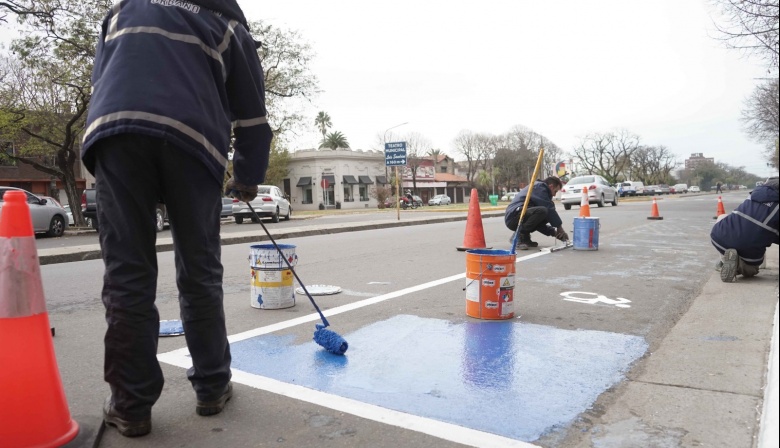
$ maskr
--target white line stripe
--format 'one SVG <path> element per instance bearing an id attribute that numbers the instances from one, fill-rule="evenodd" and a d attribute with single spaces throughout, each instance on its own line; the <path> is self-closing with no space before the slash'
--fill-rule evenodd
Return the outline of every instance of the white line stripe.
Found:
<path id="1" fill-rule="evenodd" d="M 779 408 L 780 407 L 779 400 L 778 359 L 778 305 L 776 305 L 773 322 L 773 332 L 767 370 L 763 409 L 760 420 L 759 441 L 758 448 L 775 448 L 779 446 L 778 426 Z"/>
<path id="2" fill-rule="evenodd" d="M 530 448 L 536 445 L 428 418 L 405 413 L 304 387 L 241 371 L 232 368 L 233 381 L 252 387 L 343 412 L 360 417 L 426 434 L 443 439 L 475 447 L 513 447 Z M 458 274 L 334 308 L 323 312 L 327 317 L 350 311 L 465 278 L 466 272 Z M 312 314 L 233 335 L 228 338 L 231 343 L 270 333 L 320 319 L 319 314 Z M 157 355 L 159 361 L 186 369 L 192 366 L 188 348 L 184 348 Z M 549 249 L 518 258 L 516 263 L 552 253 Z"/>
<path id="3" fill-rule="evenodd" d="M 533 444 L 432 419 L 397 411 L 304 387 L 249 373 L 232 368 L 232 381 L 257 389 L 267 391 L 298 400 L 390 425 L 474 447 L 506 447 L 537 448 Z M 168 353 L 157 357 L 163 362 L 184 368 L 190 365 L 189 358 L 181 356 L 172 356 Z"/>

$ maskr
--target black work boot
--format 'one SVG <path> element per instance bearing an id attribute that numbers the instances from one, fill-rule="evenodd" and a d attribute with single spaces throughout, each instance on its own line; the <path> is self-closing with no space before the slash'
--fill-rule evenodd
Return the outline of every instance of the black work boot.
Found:
<path id="1" fill-rule="evenodd" d="M 538 247 L 538 243 L 532 241 L 529 234 L 521 232 L 520 231 L 519 238 L 519 242 L 526 245 L 526 246 L 530 248 L 534 247 Z"/>
<path id="2" fill-rule="evenodd" d="M 208 416 L 220 413 L 224 409 L 226 402 L 232 398 L 232 392 L 233 390 L 232 383 L 228 383 L 226 390 L 221 396 L 213 400 L 201 401 L 203 400 L 197 400 L 196 409 L 196 413 L 201 416 Z"/>
<path id="3" fill-rule="evenodd" d="M 116 427 L 118 431 L 122 436 L 129 437 L 135 437 L 147 435 L 151 432 L 152 427 L 151 420 L 151 416 L 140 419 L 131 419 L 126 416 L 122 416 L 115 408 L 109 396 L 104 403 L 103 413 L 104 425 Z"/>

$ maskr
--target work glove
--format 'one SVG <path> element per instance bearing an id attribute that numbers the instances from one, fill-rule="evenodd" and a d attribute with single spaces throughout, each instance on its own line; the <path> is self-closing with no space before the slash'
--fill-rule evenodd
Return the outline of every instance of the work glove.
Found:
<path id="1" fill-rule="evenodd" d="M 555 234 L 555 238 L 564 242 L 569 240 L 569 238 L 568 234 L 564 231 L 562 227 L 558 227 Z"/>
<path id="2" fill-rule="evenodd" d="M 245 185 L 235 182 L 234 178 L 230 178 L 226 184 L 225 191 L 226 196 L 238 199 L 239 201 L 248 202 L 252 201 L 257 196 L 258 190 L 258 185 Z"/>

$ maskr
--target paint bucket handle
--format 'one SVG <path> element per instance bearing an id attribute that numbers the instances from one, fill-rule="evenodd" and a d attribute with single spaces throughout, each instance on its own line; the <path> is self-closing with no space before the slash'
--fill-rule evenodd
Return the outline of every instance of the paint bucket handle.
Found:
<path id="1" fill-rule="evenodd" d="M 468 286 L 470 286 L 477 278 L 473 279 L 461 290 L 466 290 Z M 479 279 L 481 279 L 483 275 L 489 268 L 485 268 L 479 275 Z"/>

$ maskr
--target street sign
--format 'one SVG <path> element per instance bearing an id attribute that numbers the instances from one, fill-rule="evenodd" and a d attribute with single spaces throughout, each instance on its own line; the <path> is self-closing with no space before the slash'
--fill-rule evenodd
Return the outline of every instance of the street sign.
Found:
<path id="1" fill-rule="evenodd" d="M 405 166 L 407 163 L 406 142 L 391 142 L 389 143 L 385 143 L 385 154 L 386 166 Z"/>
<path id="2" fill-rule="evenodd" d="M 321 181 L 321 187 L 324 189 L 328 189 L 329 187 L 329 182 L 328 180 L 323 178 Z"/>

